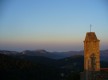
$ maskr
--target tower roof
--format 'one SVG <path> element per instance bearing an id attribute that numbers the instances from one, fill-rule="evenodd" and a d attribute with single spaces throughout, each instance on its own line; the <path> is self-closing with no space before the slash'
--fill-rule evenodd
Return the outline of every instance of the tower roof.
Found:
<path id="1" fill-rule="evenodd" d="M 94 33 L 96 32 L 87 32 L 86 34 L 85 41 L 99 41 L 97 38 L 96 34 Z"/>

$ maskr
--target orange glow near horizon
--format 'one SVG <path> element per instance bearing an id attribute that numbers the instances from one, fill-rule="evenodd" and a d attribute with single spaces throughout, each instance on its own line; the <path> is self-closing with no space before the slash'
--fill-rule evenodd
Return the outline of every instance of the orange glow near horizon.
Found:
<path id="1" fill-rule="evenodd" d="M 83 43 L 84 39 L 81 38 L 77 36 L 78 37 L 74 36 L 70 36 L 72 37 L 66 36 L 38 36 L 34 37 L 32 36 L 26 37 L 20 36 L 22 37 L 17 37 L 6 39 L 8 38 L 2 39 L 0 41 L 0 45 L 8 48 L 7 46 L 14 48 L 16 47 L 16 48 L 31 49 L 44 49 L 53 50 L 54 48 L 55 52 L 57 50 L 58 52 L 58 50 L 62 51 L 63 49 L 63 51 L 74 50 L 83 50 Z M 103 45 L 99 46 L 102 48 L 100 49 L 105 49 L 108 45 L 107 46 L 106 42 L 102 41 L 99 43 Z"/>

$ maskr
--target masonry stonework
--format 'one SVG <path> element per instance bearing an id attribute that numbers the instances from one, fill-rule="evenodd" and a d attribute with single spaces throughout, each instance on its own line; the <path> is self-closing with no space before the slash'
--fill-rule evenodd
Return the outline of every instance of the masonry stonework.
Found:
<path id="1" fill-rule="evenodd" d="M 95 34 L 95 32 L 90 32 L 86 33 L 86 36 L 84 42 L 84 70 L 87 71 L 92 71 L 92 70 L 96 71 L 100 71 L 100 48 L 99 44 L 100 40 L 98 40 Z"/>

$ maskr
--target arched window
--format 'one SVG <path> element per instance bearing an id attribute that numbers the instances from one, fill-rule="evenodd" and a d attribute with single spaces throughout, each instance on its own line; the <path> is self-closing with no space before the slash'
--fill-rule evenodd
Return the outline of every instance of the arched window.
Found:
<path id="1" fill-rule="evenodd" d="M 96 57 L 94 53 L 92 53 L 90 57 L 91 63 L 91 70 L 94 71 L 95 71 L 96 63 Z"/>

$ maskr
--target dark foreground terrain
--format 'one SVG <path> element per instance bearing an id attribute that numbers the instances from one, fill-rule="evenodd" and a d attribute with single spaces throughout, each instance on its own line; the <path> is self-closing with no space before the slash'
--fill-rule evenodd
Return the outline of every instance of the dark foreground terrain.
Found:
<path id="1" fill-rule="evenodd" d="M 33 56 L 21 54 L 22 55 L 12 55 L 14 54 L 9 55 L 5 54 L 2 52 L 0 52 L 0 80 L 80 80 L 80 72 L 84 71 L 83 70 L 83 67 L 84 63 L 83 65 L 84 60 L 83 59 L 83 55 L 74 55 L 70 57 L 59 59 L 53 59 L 43 56 Z M 106 61 L 101 61 L 101 67 L 108 67 L 108 62 Z M 9 53 L 11 53 L 10 51 Z"/>

